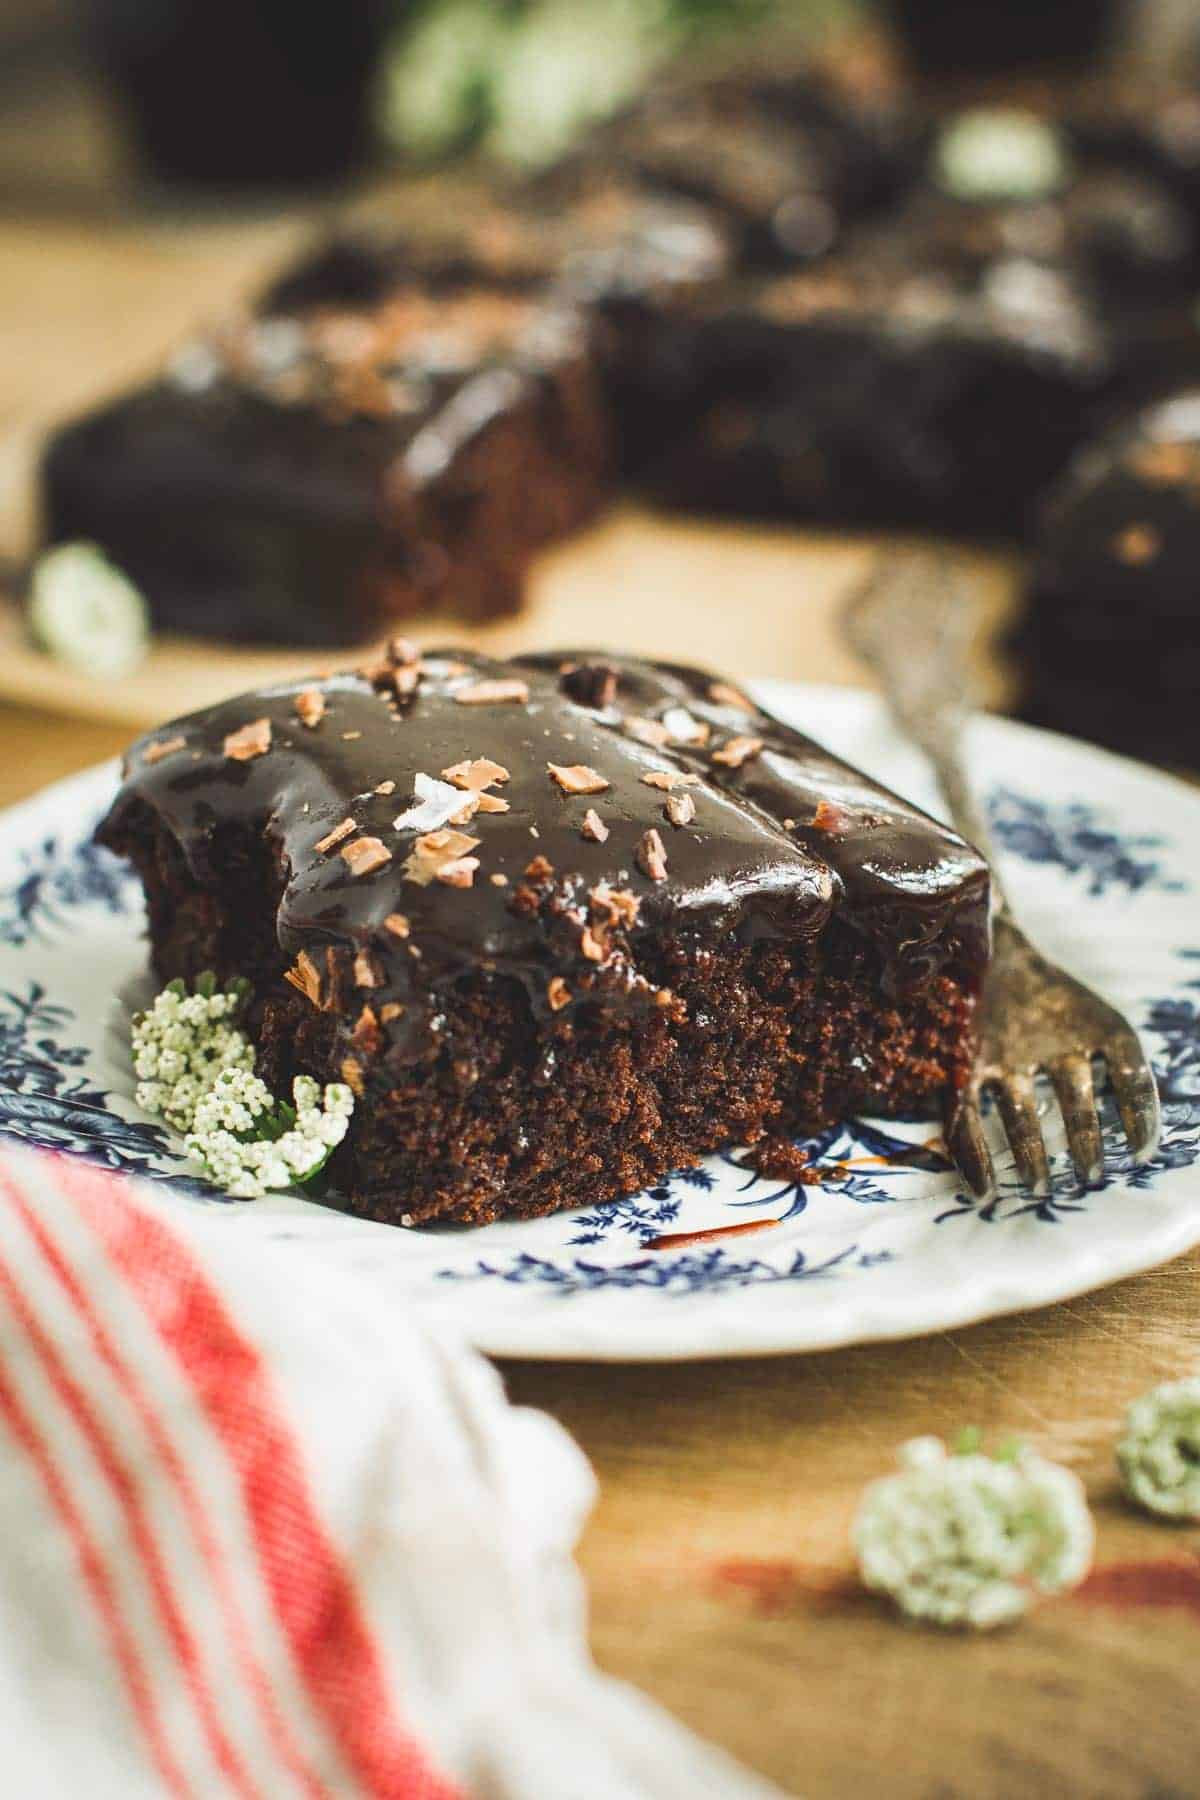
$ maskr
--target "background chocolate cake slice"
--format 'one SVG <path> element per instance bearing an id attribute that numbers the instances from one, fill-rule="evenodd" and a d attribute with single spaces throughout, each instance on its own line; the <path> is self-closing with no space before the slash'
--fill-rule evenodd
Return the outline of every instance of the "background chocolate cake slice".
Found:
<path id="1" fill-rule="evenodd" d="M 1200 391 L 1198 386 L 1163 398 L 1115 427 L 1083 450 L 1045 507 L 1016 645 L 1022 670 L 1024 716 L 1034 722 L 1075 733 L 1124 751 L 1183 766 L 1200 767 L 1200 589 Z"/>
<path id="2" fill-rule="evenodd" d="M 361 1099 L 335 1171 L 344 1206 L 380 1219 L 481 1221 L 616 1198 L 724 1144 L 816 1128 L 856 1110 L 933 1113 L 969 1067 L 974 1001 L 989 947 L 987 868 L 961 840 L 758 708 L 735 688 L 695 670 L 577 654 L 502 663 L 447 651 L 425 657 L 400 642 L 363 672 L 252 693 L 171 725 L 137 743 L 99 840 L 134 861 L 145 884 L 153 962 L 159 977 L 244 974 L 254 985 L 252 1021 L 271 1080 L 301 1072 L 348 1081 Z"/>
<path id="3" fill-rule="evenodd" d="M 183 347 L 162 379 L 61 430 L 49 445 L 43 469 L 44 537 L 96 541 L 141 588 L 159 628 L 234 639 L 323 644 L 360 642 L 414 611 L 439 609 L 477 620 L 517 608 L 533 552 L 587 520 L 604 489 L 609 457 L 607 424 L 592 365 L 586 320 L 575 307 L 459 259 L 435 267 L 403 242 L 384 253 L 336 256 L 298 272 L 290 287 L 295 310 L 248 318 Z"/>

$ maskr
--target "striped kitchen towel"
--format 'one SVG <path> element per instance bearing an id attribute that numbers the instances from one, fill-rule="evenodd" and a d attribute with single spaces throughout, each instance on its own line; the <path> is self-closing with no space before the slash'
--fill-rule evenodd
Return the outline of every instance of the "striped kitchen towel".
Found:
<path id="1" fill-rule="evenodd" d="M 570 1552 L 592 1497 L 591 1472 L 570 1439 L 547 1417 L 508 1405 L 492 1368 L 346 1280 L 237 1241 L 209 1214 L 175 1230 L 159 1196 L 69 1158 L 17 1153 L 0 1157 L 0 1788 L 22 1800 L 133 1800 L 157 1795 L 288 1800 L 298 1796 L 602 1800 L 764 1800 L 773 1790 L 693 1739 L 632 1689 L 598 1674 L 587 1656 L 581 1590 Z"/>

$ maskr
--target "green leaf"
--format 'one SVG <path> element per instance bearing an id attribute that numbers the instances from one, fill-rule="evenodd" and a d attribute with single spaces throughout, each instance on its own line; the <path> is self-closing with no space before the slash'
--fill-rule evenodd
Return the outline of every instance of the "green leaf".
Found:
<path id="1" fill-rule="evenodd" d="M 196 977 L 194 984 L 194 990 L 196 994 L 207 999 L 212 997 L 216 990 L 217 983 L 215 974 L 212 970 L 203 972 Z"/>
<path id="2" fill-rule="evenodd" d="M 953 1445 L 953 1453 L 960 1456 L 976 1454 L 980 1451 L 983 1440 L 982 1430 L 977 1426 L 969 1426 L 961 1430 Z"/>

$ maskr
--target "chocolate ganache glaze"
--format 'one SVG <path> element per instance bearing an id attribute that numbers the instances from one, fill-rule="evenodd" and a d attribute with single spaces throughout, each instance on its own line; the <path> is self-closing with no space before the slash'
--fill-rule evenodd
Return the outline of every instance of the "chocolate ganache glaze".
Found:
<path id="1" fill-rule="evenodd" d="M 336 944 L 373 958 L 374 1010 L 387 1019 L 393 1054 L 418 1053 L 436 1027 L 439 989 L 467 973 L 499 974 L 522 981 L 539 1016 L 585 1000 L 613 1008 L 669 1003 L 639 969 L 639 951 L 664 927 L 711 942 L 729 933 L 815 941 L 835 916 L 877 947 L 885 990 L 899 994 L 950 964 L 970 989 L 987 958 L 988 873 L 982 859 L 959 838 L 761 709 L 739 691 L 701 671 L 597 653 L 565 653 L 500 662 L 452 649 L 423 655 L 400 641 L 371 669 L 263 689 L 189 716 L 141 739 L 127 755 L 124 784 L 98 839 L 126 850 L 148 816 L 169 832 L 201 887 L 219 888 L 231 832 L 269 844 L 279 871 L 276 935 L 286 957 Z M 618 931 L 594 929 L 599 910 Z"/>

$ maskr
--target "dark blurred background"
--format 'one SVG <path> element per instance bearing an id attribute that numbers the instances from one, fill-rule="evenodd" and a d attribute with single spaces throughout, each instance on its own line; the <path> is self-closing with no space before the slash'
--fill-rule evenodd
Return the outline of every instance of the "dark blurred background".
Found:
<path id="1" fill-rule="evenodd" d="M 890 26 L 917 67 L 933 78 L 1086 65 L 1118 39 L 1168 67 L 1191 37 L 1194 8 L 1184 0 L 1010 0 L 980 5 L 934 0 L 895 0 L 880 9 L 850 0 L 457 0 L 357 0 L 300 6 L 292 0 L 6 0 L 0 12 L 0 193 L 6 205 L 110 206 L 162 197 L 163 190 L 230 195 L 336 183 L 358 169 L 400 158 L 424 162 L 467 149 L 498 161 L 526 165 L 552 158 L 597 117 L 626 101 L 664 63 L 701 45 L 741 42 L 756 29 L 818 35 L 860 23 Z"/>

